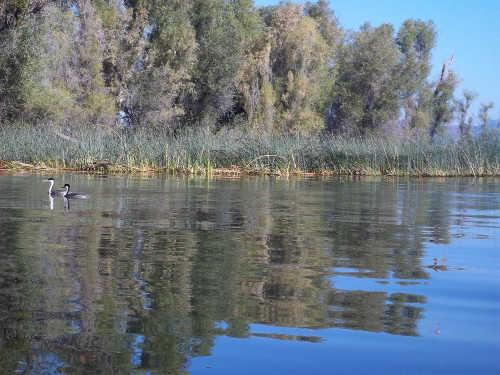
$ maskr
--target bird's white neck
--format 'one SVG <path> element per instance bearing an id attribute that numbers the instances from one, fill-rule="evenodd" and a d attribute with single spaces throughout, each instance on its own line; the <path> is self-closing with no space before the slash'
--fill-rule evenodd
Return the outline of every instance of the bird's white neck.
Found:
<path id="1" fill-rule="evenodd" d="M 53 180 L 49 180 L 49 190 L 48 192 L 50 196 L 52 194 L 52 190 L 54 183 L 54 181 Z"/>

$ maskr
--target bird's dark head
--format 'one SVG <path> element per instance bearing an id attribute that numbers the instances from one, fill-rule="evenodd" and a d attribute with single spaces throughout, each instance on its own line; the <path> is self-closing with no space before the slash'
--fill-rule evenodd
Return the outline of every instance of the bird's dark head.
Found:
<path id="1" fill-rule="evenodd" d="M 69 189 L 70 187 L 70 185 L 68 184 L 66 184 L 62 187 L 67 188 Z"/>
<path id="2" fill-rule="evenodd" d="M 50 177 L 52 178 L 49 178 L 45 181 L 54 181 L 54 178 Z"/>

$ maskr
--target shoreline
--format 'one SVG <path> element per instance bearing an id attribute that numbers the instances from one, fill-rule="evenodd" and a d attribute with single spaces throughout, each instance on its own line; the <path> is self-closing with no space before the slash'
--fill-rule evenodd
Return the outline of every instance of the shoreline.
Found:
<path id="1" fill-rule="evenodd" d="M 348 177 L 352 176 L 367 177 L 406 177 L 421 178 L 444 177 L 454 178 L 465 177 L 500 177 L 500 171 L 496 173 L 459 174 L 452 171 L 435 171 L 435 173 L 409 173 L 401 171 L 375 171 L 366 169 L 352 170 L 345 172 L 337 170 L 312 171 L 292 170 L 251 169 L 240 166 L 229 167 L 187 168 L 152 167 L 153 166 L 133 167 L 105 162 L 98 162 L 90 165 L 79 167 L 58 167 L 45 165 L 44 163 L 36 164 L 27 163 L 19 161 L 12 161 L 0 160 L 0 173 L 5 172 L 65 172 L 99 174 L 163 174 L 185 176 L 218 176 L 235 177 L 258 176 L 295 177 Z"/>

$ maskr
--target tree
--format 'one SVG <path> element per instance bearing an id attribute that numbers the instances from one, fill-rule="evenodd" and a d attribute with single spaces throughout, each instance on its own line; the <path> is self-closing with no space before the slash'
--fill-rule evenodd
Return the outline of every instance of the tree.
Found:
<path id="1" fill-rule="evenodd" d="M 322 37 L 314 20 L 308 17 L 304 17 L 286 34 L 281 47 L 282 71 L 275 75 L 281 78 L 281 87 L 277 87 L 280 94 L 281 119 L 284 129 L 296 132 L 307 132 L 324 128 L 324 104 L 323 99 L 329 83 L 327 66 L 326 62 L 328 49 L 327 45 Z"/>
<path id="2" fill-rule="evenodd" d="M 248 2 L 240 1 L 208 0 L 195 0 L 193 11 L 193 25 L 196 32 L 196 39 L 198 47 L 198 61 L 194 76 L 196 95 L 192 97 L 191 112 L 191 121 L 198 121 L 211 126 L 225 124 L 233 117 L 234 112 L 236 89 L 236 79 L 241 63 L 244 51 L 245 32 L 246 28 L 240 21 L 245 18 L 244 14 L 252 11 Z"/>
<path id="3" fill-rule="evenodd" d="M 77 101 L 83 110 L 84 120 L 88 123 L 99 125 L 112 125 L 114 121 L 117 111 L 115 104 L 105 83 L 102 66 L 105 58 L 105 54 L 104 50 L 106 46 L 104 34 L 104 26 L 102 21 L 98 16 L 96 10 L 90 0 L 81 0 L 76 3 L 78 9 L 76 42 L 79 47 L 76 51 L 78 64 L 79 85 Z"/>
<path id="4" fill-rule="evenodd" d="M 453 71 L 449 69 L 449 65 L 453 62 L 453 57 L 444 63 L 441 72 L 440 78 L 435 87 L 433 95 L 430 101 L 430 106 L 431 120 L 429 129 L 429 133 L 431 140 L 438 134 L 444 132 L 444 126 L 452 120 L 454 115 L 453 100 L 454 91 L 457 85 L 458 81 Z"/>
<path id="5" fill-rule="evenodd" d="M 306 15 L 302 6 L 285 4 L 275 7 L 268 7 L 261 11 L 262 18 L 268 28 L 268 32 L 262 40 L 257 43 L 258 48 L 253 52 L 255 67 L 251 75 L 252 68 L 247 66 L 247 76 L 259 77 L 253 80 L 253 102 L 258 109 L 259 116 L 253 116 L 257 122 L 263 123 L 265 129 L 275 128 L 284 131 L 297 132 L 302 133 L 317 130 L 324 126 L 323 115 L 325 111 L 326 93 L 331 87 L 328 65 L 330 51 L 327 43 L 320 32 L 320 28 L 315 19 Z"/>
<path id="6" fill-rule="evenodd" d="M 389 122 L 397 119 L 399 112 L 399 104 L 397 90 L 397 77 L 399 52 L 393 37 L 394 30 L 391 25 L 385 24 L 375 28 L 366 23 L 359 32 L 355 32 L 341 49 L 339 55 L 339 72 L 334 86 L 332 110 L 333 118 L 332 124 L 330 129 L 336 131 L 351 131 L 364 133 L 379 129 Z"/>
<path id="7" fill-rule="evenodd" d="M 40 21 L 45 7 L 49 4 L 49 0 L 5 0 L 0 3 L 0 49 L 3 53 L 0 53 L 0 120 L 11 120 L 21 117 L 26 103 L 28 87 L 38 64 L 37 57 L 39 53 L 40 31 Z"/>
<path id="8" fill-rule="evenodd" d="M 412 129 L 426 127 L 428 127 L 429 119 L 426 113 L 430 110 L 426 106 L 429 87 L 427 81 L 431 68 L 430 61 L 432 49 L 435 45 L 436 35 L 435 27 L 432 21 L 427 22 L 409 19 L 405 21 L 399 30 L 396 39 L 397 44 L 402 55 L 398 74 L 400 82 L 398 84 L 400 94 L 404 113 L 403 125 Z"/>
<path id="9" fill-rule="evenodd" d="M 24 20 L 28 17 L 41 13 L 46 6 L 50 3 L 50 0 L 3 0 L 0 4 L 0 33 L 7 30 L 11 30 L 23 23 Z"/>
<path id="10" fill-rule="evenodd" d="M 495 105 L 491 102 L 487 103 L 481 103 L 480 107 L 479 112 L 480 125 L 483 132 L 487 130 L 489 123 L 490 118 L 489 113 L 494 106 Z"/>
<path id="11" fill-rule="evenodd" d="M 237 26 L 242 37 L 242 55 L 238 70 L 235 79 L 235 88 L 236 90 L 234 110 L 233 115 L 235 116 L 234 121 L 240 123 L 242 119 L 249 127 L 259 126 L 265 123 L 264 127 L 269 127 L 273 116 L 272 112 L 273 101 L 266 94 L 266 88 L 270 87 L 271 72 L 269 67 L 270 51 L 270 44 L 268 36 L 264 29 L 264 23 L 255 9 L 254 9 L 252 0 L 240 0 L 235 2 L 235 16 L 237 20 Z"/>
<path id="12" fill-rule="evenodd" d="M 275 96 L 271 81 L 272 77 L 272 70 L 270 65 L 271 43 L 269 35 L 263 32 L 253 40 L 244 54 L 244 57 L 236 78 L 236 86 L 238 94 L 238 105 L 245 114 L 247 125 L 251 128 L 257 127 L 263 130 L 267 130 L 271 129 L 273 125 Z"/>
<path id="13" fill-rule="evenodd" d="M 305 15 L 312 18 L 317 22 L 319 30 L 323 38 L 334 53 L 337 46 L 341 40 L 342 32 L 339 26 L 338 21 L 333 10 L 330 9 L 326 0 L 318 0 L 315 2 L 306 2 L 304 10 Z"/>
<path id="14" fill-rule="evenodd" d="M 315 3 L 307 2 L 305 6 L 305 14 L 315 20 L 318 25 L 319 30 L 328 47 L 325 64 L 328 71 L 328 77 L 324 84 L 323 101 L 322 108 L 326 128 L 332 128 L 334 120 L 332 106 L 333 88 L 336 77 L 338 73 L 338 64 L 337 64 L 339 48 L 343 40 L 343 32 L 334 13 L 329 7 L 327 1 L 323 0 L 319 0 Z"/>
<path id="15" fill-rule="evenodd" d="M 136 14 L 146 13 L 147 20 L 140 21 L 141 27 L 134 30 L 142 34 L 142 41 L 135 42 L 135 46 L 146 45 L 141 49 L 131 45 L 131 51 L 137 50 L 128 83 L 125 91 L 125 99 L 122 107 L 133 125 L 169 127 L 176 127 L 184 117 L 187 98 L 193 91 L 192 77 L 194 67 L 196 63 L 196 50 L 195 32 L 189 20 L 193 4 L 189 1 L 176 0 L 167 2 L 159 1 L 137 5 Z"/>
<path id="16" fill-rule="evenodd" d="M 73 118 L 78 124 L 82 120 L 79 114 L 78 102 L 81 80 L 78 71 L 79 66 L 75 62 L 78 55 L 74 47 L 74 41 L 75 17 L 70 13 L 59 7 L 52 5 L 44 9 L 43 13 L 31 20 L 36 22 L 37 38 L 36 57 L 30 72 L 25 74 L 26 79 L 24 83 L 24 100 L 22 112 L 23 118 L 35 121 L 52 121 L 59 124 L 66 124 L 68 119 Z"/>
<path id="17" fill-rule="evenodd" d="M 23 111 L 25 99 L 24 90 L 25 84 L 31 75 L 31 71 L 35 68 L 36 60 L 36 42 L 37 34 L 35 29 L 36 23 L 27 20 L 19 25 L 0 32 L 0 65 L 0 121 L 11 120 L 15 119 Z M 7 24 L 11 24 L 4 21 Z"/>
<path id="18" fill-rule="evenodd" d="M 455 105 L 457 110 L 459 125 L 460 140 L 465 140 L 470 139 L 471 136 L 472 118 L 469 114 L 470 107 L 476 96 L 473 92 L 467 90 L 463 92 L 463 98 L 455 101 Z"/>
<path id="19" fill-rule="evenodd" d="M 62 4 L 46 4 L 40 9 L 31 4 L 28 8 L 26 19 L 18 19 L 17 23 L 9 32 L 10 41 L 9 53 L 1 59 L 0 66 L 9 68 L 8 77 L 16 80 L 4 87 L 9 96 L 15 100 L 16 104 L 10 106 L 8 117 L 12 119 L 21 118 L 35 122 L 44 121 L 54 122 L 60 125 L 74 124 L 80 126 L 85 123 L 102 124 L 108 125 L 113 123 L 116 111 L 113 100 L 105 86 L 102 71 L 103 44 L 101 39 L 102 25 L 91 3 L 83 0 L 76 3 L 74 8 L 70 10 L 69 6 Z"/>
<path id="20" fill-rule="evenodd" d="M 134 128 L 154 126 L 174 130 L 183 127 L 202 125 L 217 130 L 225 126 L 255 128 L 267 131 L 310 133 L 326 128 L 332 131 L 362 134 L 400 127 L 413 132 L 426 132 L 433 138 L 453 119 L 455 109 L 459 111 L 460 132 L 464 136 L 470 132 L 471 122 L 468 112 L 472 98 L 467 94 L 460 100 L 453 99 L 457 78 L 445 62 L 440 78 L 435 83 L 429 79 L 432 50 L 436 43 L 436 32 L 433 22 L 407 19 L 396 32 L 389 23 L 376 27 L 366 24 L 353 33 L 342 30 L 327 0 L 309 1 L 300 5 L 294 2 L 282 2 L 278 5 L 256 9 L 253 0 L 60 0 L 2 0 L 0 7 L 0 121 L 7 122 L 51 123 L 57 126 L 112 126 L 118 123 Z"/>

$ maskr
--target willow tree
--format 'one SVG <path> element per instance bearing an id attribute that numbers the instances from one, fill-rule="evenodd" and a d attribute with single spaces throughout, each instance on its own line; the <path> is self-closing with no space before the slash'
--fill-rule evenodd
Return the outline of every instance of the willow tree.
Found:
<path id="1" fill-rule="evenodd" d="M 327 42 L 321 33 L 320 28 L 315 19 L 304 14 L 304 7 L 290 4 L 285 4 L 271 10 L 270 14 L 265 18 L 270 29 L 270 41 L 271 45 L 270 56 L 271 78 L 273 95 L 275 99 L 275 117 L 274 121 L 276 129 L 300 133 L 318 130 L 324 127 L 325 98 L 331 83 L 329 65 L 330 50 Z"/>
<path id="2" fill-rule="evenodd" d="M 459 128 L 460 139 L 464 141 L 471 138 L 471 130 L 473 121 L 472 116 L 469 114 L 472 103 L 476 96 L 475 94 L 467 90 L 463 92 L 463 97 L 455 101 L 455 106 L 457 111 Z"/>
<path id="3" fill-rule="evenodd" d="M 237 15 L 238 11 L 249 11 L 239 7 L 241 3 L 237 1 L 211 0 L 194 0 L 194 6 L 192 20 L 196 33 L 198 63 L 196 67 L 194 78 L 196 93 L 191 106 L 192 118 L 201 123 L 211 126 L 225 124 L 230 120 L 234 112 L 236 89 L 236 79 L 242 60 L 244 49 L 243 43 L 245 30 L 241 27 Z"/>
<path id="4" fill-rule="evenodd" d="M 480 121 L 480 125 L 483 131 L 484 131 L 488 128 L 490 120 L 490 111 L 494 108 L 494 104 L 491 102 L 487 102 L 489 103 L 481 103 L 480 105 L 479 114 L 478 116 Z"/>
<path id="5" fill-rule="evenodd" d="M 379 129 L 392 121 L 396 121 L 399 113 L 399 102 L 397 86 L 399 56 L 399 52 L 394 39 L 394 31 L 392 25 L 384 24 L 375 28 L 366 23 L 359 31 L 352 34 L 341 48 L 338 61 L 339 69 L 334 88 L 332 130 L 339 131 L 359 132 L 363 133 Z"/>
<path id="6" fill-rule="evenodd" d="M 13 120 L 21 116 L 24 111 L 28 87 L 37 68 L 37 57 L 39 50 L 39 37 L 40 15 L 49 1 L 36 0 L 5 0 L 0 3 L 0 52 L 0 97 L 0 121 Z"/>
<path id="7" fill-rule="evenodd" d="M 145 126 L 176 127 L 185 115 L 185 103 L 193 88 L 192 82 L 192 75 L 196 57 L 195 50 L 196 46 L 195 37 L 195 32 L 190 22 L 190 15 L 192 11 L 192 2 L 175 0 L 167 2 L 160 1 L 142 2 L 135 4 L 134 14 L 139 24 L 132 29 L 136 35 L 136 41 L 129 47 L 132 52 L 133 64 L 130 68 L 132 71 L 124 89 L 123 109 L 133 126 Z"/>
<path id="8" fill-rule="evenodd" d="M 78 111 L 78 103 L 80 87 L 80 78 L 77 70 L 78 66 L 73 63 L 78 55 L 74 48 L 74 42 L 75 18 L 71 13 L 53 5 L 46 8 L 43 13 L 30 21 L 36 23 L 35 29 L 38 35 L 32 40 L 36 41 L 36 57 L 29 72 L 25 72 L 25 81 L 23 82 L 24 94 L 23 117 L 36 121 L 52 121 L 58 123 L 65 123 L 71 118 L 76 116 Z M 80 122 L 81 118 L 77 116 L 76 122 Z"/>
<path id="9" fill-rule="evenodd" d="M 314 19 L 318 26 L 320 32 L 327 45 L 328 50 L 325 62 L 328 76 L 323 83 L 324 93 L 322 94 L 323 98 L 323 102 L 321 106 L 324 110 L 325 127 L 330 128 L 333 124 L 334 119 L 333 116 L 332 103 L 334 83 L 338 72 L 338 64 L 337 64 L 339 48 L 343 41 L 343 32 L 333 11 L 329 6 L 327 1 L 323 0 L 319 0 L 316 2 L 306 2 L 304 11 L 306 15 Z"/>
<path id="10" fill-rule="evenodd" d="M 402 55 L 398 74 L 399 80 L 398 86 L 402 102 L 402 108 L 404 112 L 403 126 L 413 129 L 425 129 L 429 126 L 430 120 L 428 104 L 428 99 L 430 91 L 428 80 L 431 69 L 431 64 L 430 62 L 432 50 L 435 47 L 436 35 L 435 27 L 432 21 L 426 22 L 419 20 L 410 19 L 405 21 L 399 30 L 396 37 L 396 41 Z"/>
<path id="11" fill-rule="evenodd" d="M 106 55 L 105 50 L 106 46 L 104 28 L 102 20 L 98 15 L 95 8 L 90 0 L 79 0 L 77 3 L 77 23 L 75 43 L 78 46 L 76 50 L 77 70 L 79 78 L 78 103 L 80 106 L 86 122 L 91 124 L 100 125 L 113 125 L 117 109 L 108 87 L 106 87 L 102 66 Z"/>
<path id="12" fill-rule="evenodd" d="M 270 72 L 269 63 L 270 45 L 268 35 L 264 28 L 264 24 L 253 4 L 253 0 L 240 0 L 235 2 L 235 14 L 237 21 L 237 26 L 240 31 L 242 52 L 241 58 L 235 78 L 235 85 L 236 91 L 234 113 L 234 121 L 236 125 L 244 124 L 249 127 L 272 123 L 272 110 L 273 100 L 266 96 L 266 92 L 270 86 Z"/>
<path id="13" fill-rule="evenodd" d="M 455 74 L 449 67 L 452 61 L 451 59 L 443 64 L 440 77 L 436 84 L 435 84 L 433 93 L 429 103 L 430 111 L 429 135 L 432 141 L 437 135 L 444 133 L 445 127 L 448 123 L 452 121 L 454 116 L 454 105 L 453 101 L 455 89 L 458 83 L 458 80 Z"/>
<path id="14" fill-rule="evenodd" d="M 75 3 L 74 9 L 64 4 L 47 4 L 37 12 L 29 11 L 24 19 L 19 19 L 9 33 L 7 41 L 8 46 L 7 53 L 0 60 L 0 70 L 11 67 L 5 76 L 9 79 L 4 88 L 16 103 L 10 107 L 11 117 L 38 122 L 50 122 L 67 125 L 81 125 L 86 123 L 99 124 L 112 124 L 116 113 L 114 102 L 105 85 L 102 73 L 102 62 L 104 45 L 100 39 L 103 27 L 90 2 L 82 0 Z"/>
<path id="15" fill-rule="evenodd" d="M 270 63 L 271 44 L 267 33 L 263 33 L 260 38 L 256 38 L 245 52 L 244 57 L 236 78 L 236 85 L 239 98 L 238 102 L 240 107 L 244 112 L 246 118 L 247 126 L 251 128 L 258 128 L 261 130 L 268 130 L 272 129 L 274 120 L 274 109 L 275 97 L 271 81 L 272 73 Z"/>
<path id="16" fill-rule="evenodd" d="M 36 45 L 34 41 L 36 33 L 31 22 L 23 22 L 23 24 L 18 26 L 3 30 L 0 34 L 0 67 L 0 120 L 3 124 L 7 120 L 11 120 L 17 117 L 20 112 L 22 112 L 24 103 L 24 87 L 28 80 L 36 62 Z"/>
<path id="17" fill-rule="evenodd" d="M 281 111 L 282 126 L 286 129 L 296 132 L 307 132 L 324 128 L 324 95 L 328 89 L 328 71 L 325 63 L 327 55 L 327 45 L 319 32 L 316 23 L 310 18 L 304 17 L 287 34 L 283 41 L 281 52 L 285 62 L 281 74 L 282 84 L 279 88 L 280 98 L 279 106 Z M 286 71 L 286 79 L 284 74 Z"/>

